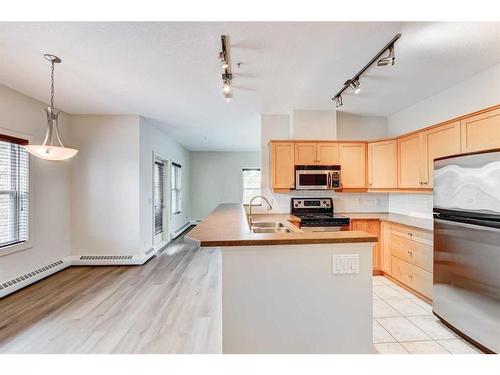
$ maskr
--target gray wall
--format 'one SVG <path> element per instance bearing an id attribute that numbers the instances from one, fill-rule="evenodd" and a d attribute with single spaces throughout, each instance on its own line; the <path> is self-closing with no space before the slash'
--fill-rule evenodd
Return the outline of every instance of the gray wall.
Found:
<path id="1" fill-rule="evenodd" d="M 199 152 L 193 151 L 191 154 L 191 195 L 191 217 L 195 220 L 199 220 L 204 219 L 219 203 L 237 203 L 242 201 L 242 179 L 241 168 L 260 168 L 260 157 L 259 152 Z"/>

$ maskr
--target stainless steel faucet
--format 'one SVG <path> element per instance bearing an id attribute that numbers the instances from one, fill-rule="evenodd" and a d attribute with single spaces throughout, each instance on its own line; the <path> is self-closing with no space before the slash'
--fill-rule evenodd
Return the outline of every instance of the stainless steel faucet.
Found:
<path id="1" fill-rule="evenodd" d="M 261 198 L 262 199 L 268 204 L 269 208 L 269 210 L 272 210 L 272 206 L 269 202 L 266 197 L 259 195 L 252 197 L 249 203 L 249 220 L 248 220 L 250 229 L 252 226 L 252 205 L 253 201 L 257 198 Z"/>

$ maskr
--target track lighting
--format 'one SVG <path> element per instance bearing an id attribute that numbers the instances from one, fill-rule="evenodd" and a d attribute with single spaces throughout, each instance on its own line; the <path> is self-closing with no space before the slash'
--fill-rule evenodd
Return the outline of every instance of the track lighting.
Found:
<path id="1" fill-rule="evenodd" d="M 393 66 L 395 61 L 394 45 L 391 45 L 389 48 L 389 55 L 378 60 L 377 65 L 378 66 Z"/>
<path id="2" fill-rule="evenodd" d="M 229 94 L 231 90 L 231 88 L 230 81 L 228 80 L 224 80 L 223 83 L 223 93 L 225 94 Z"/>
<path id="3" fill-rule="evenodd" d="M 336 93 L 332 100 L 335 101 L 336 107 L 339 107 L 343 105 L 342 99 L 342 95 L 347 89 L 351 89 L 355 95 L 360 92 L 360 78 L 362 74 L 376 62 L 378 66 L 390 66 L 394 65 L 395 59 L 395 49 L 394 47 L 396 42 L 401 36 L 401 34 L 397 34 L 394 38 L 385 45 L 359 72 L 351 79 L 346 81 L 340 91 Z M 389 52 L 387 56 L 381 57 L 387 52 Z"/>
<path id="4" fill-rule="evenodd" d="M 360 83 L 358 79 L 354 79 L 356 80 L 350 80 L 349 83 L 350 88 L 353 90 L 354 94 L 358 94 L 360 91 Z"/>
<path id="5" fill-rule="evenodd" d="M 229 37 L 226 35 L 222 35 L 221 38 L 222 49 L 219 54 L 219 58 L 221 62 L 221 66 L 223 70 L 222 78 L 223 82 L 223 87 L 222 85 L 223 92 L 226 102 L 228 102 L 232 99 L 231 86 L 233 77 L 231 71 L 229 49 Z"/>

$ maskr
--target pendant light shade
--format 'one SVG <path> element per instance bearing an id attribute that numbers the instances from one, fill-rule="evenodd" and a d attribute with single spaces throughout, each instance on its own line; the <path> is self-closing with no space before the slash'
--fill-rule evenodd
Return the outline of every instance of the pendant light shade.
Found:
<path id="1" fill-rule="evenodd" d="M 60 112 L 56 111 L 54 105 L 54 63 L 59 63 L 62 61 L 56 56 L 47 54 L 43 56 L 51 63 L 51 103 L 49 107 L 45 108 L 47 119 L 47 132 L 42 145 L 28 145 L 24 146 L 29 153 L 37 157 L 42 159 L 56 161 L 68 159 L 76 155 L 79 150 L 65 147 L 60 139 L 58 127 L 58 116 Z"/>

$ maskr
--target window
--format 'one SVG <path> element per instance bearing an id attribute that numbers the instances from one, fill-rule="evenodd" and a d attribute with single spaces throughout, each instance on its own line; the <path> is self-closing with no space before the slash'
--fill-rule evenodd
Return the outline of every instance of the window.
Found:
<path id="1" fill-rule="evenodd" d="M 260 195 L 261 177 L 261 173 L 259 168 L 250 168 L 246 169 L 242 169 L 243 183 L 243 204 L 249 204 L 251 198 L 256 195 Z"/>
<path id="2" fill-rule="evenodd" d="M 28 228 L 29 218 L 28 214 L 29 202 L 29 159 L 28 152 L 21 146 L 28 142 L 11 136 L 5 136 L 0 134 L 0 249 L 9 246 L 29 241 L 28 240 Z"/>
<path id="3" fill-rule="evenodd" d="M 182 205 L 181 196 L 181 165 L 176 163 L 172 163 L 171 172 L 171 210 L 172 214 L 177 214 L 181 212 L 181 203 Z"/>

